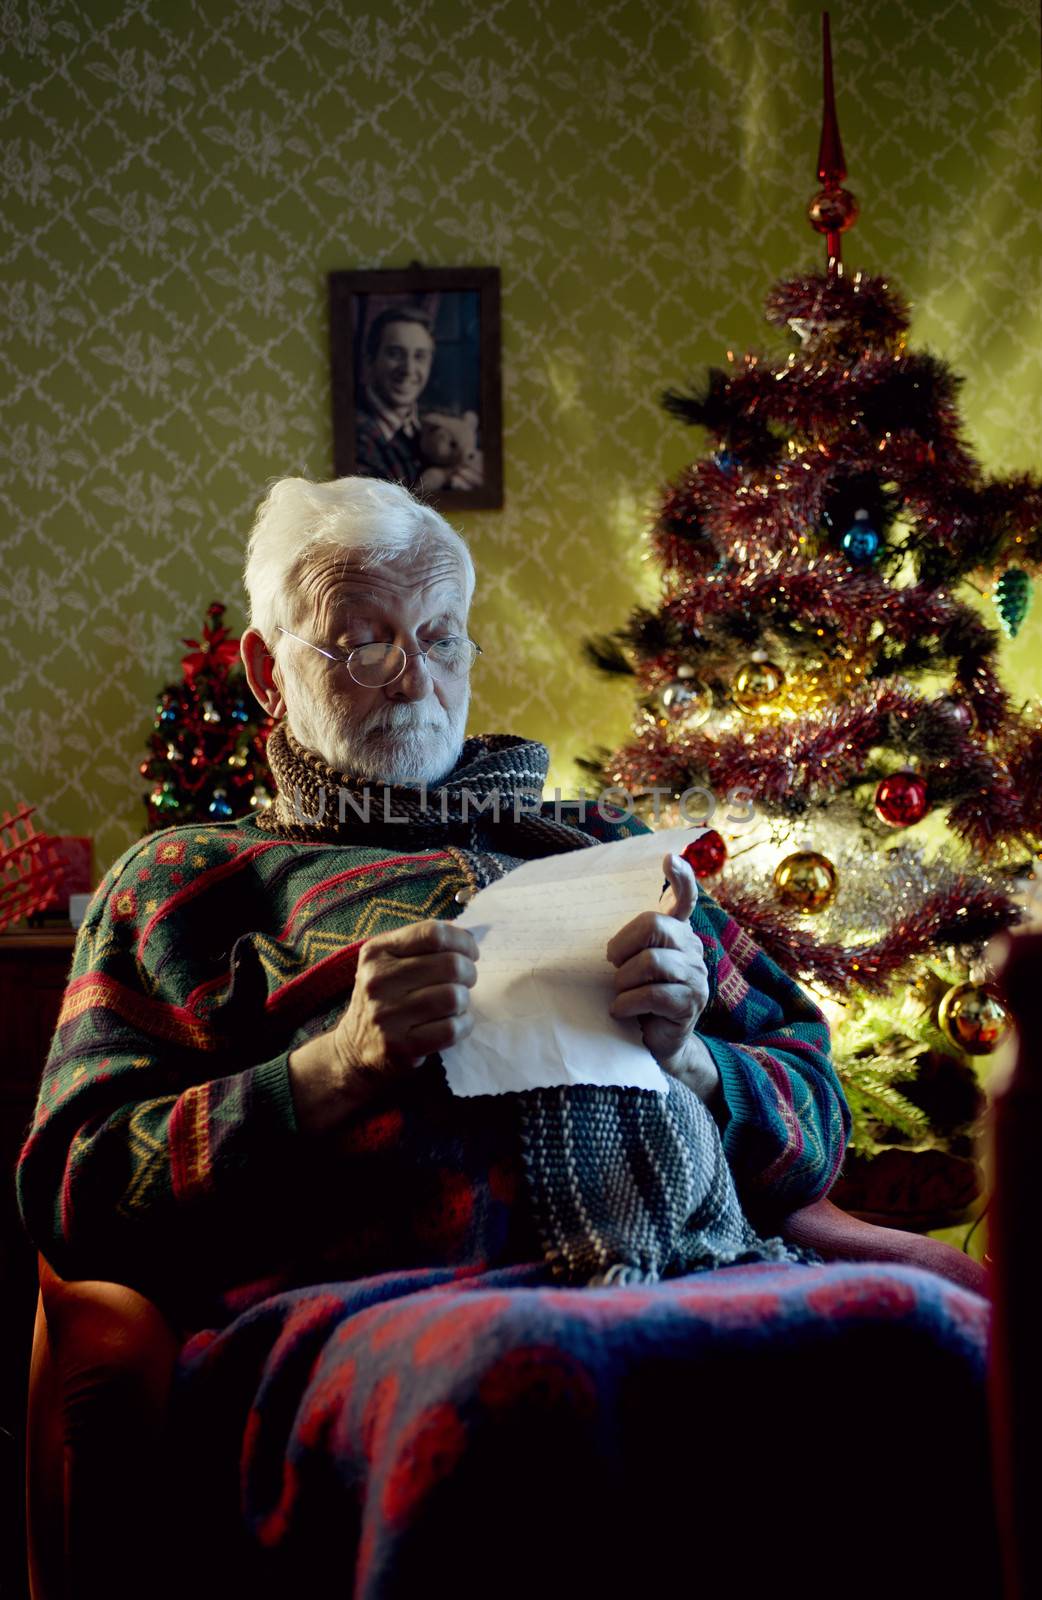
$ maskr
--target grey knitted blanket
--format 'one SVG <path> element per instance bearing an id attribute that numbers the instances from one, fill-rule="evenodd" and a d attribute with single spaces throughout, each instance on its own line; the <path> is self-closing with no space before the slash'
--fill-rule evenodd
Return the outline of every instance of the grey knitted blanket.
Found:
<path id="1" fill-rule="evenodd" d="M 742 1262 L 820 1263 L 815 1251 L 788 1245 L 780 1238 L 761 1239 L 744 1216 L 716 1122 L 700 1098 L 686 1085 L 670 1077 L 667 1092 L 583 1085 L 522 1091 L 522 1148 L 528 1193 L 546 1258 L 557 1278 L 590 1286 L 646 1282 Z"/>

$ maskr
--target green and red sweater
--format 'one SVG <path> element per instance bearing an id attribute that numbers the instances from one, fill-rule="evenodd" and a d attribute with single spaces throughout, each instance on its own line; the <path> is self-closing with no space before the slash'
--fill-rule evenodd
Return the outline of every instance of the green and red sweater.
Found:
<path id="1" fill-rule="evenodd" d="M 360 946 L 368 936 L 425 918 L 458 916 L 457 891 L 475 883 L 464 850 L 403 850 L 281 839 L 246 821 L 154 833 L 126 851 L 101 882 L 79 933 L 68 987 L 16 1177 L 21 1216 L 34 1242 L 61 1276 L 108 1278 L 131 1284 L 158 1301 L 185 1330 L 212 1322 L 281 1287 L 440 1264 L 482 1267 L 541 1258 L 524 1210 L 518 1122 L 510 1097 L 452 1097 L 438 1056 L 332 1136 L 305 1136 L 296 1125 L 288 1067 L 289 1052 L 333 1023 L 350 996 Z M 826 1193 L 839 1169 L 850 1130 L 849 1112 L 830 1060 L 827 1024 L 806 996 L 703 891 L 691 920 L 705 947 L 711 999 L 697 1027 L 719 1069 L 727 1106 L 723 1144 L 749 1217 L 792 1210 Z M 596 813 L 581 825 L 598 840 L 642 830 L 640 822 L 605 823 Z"/>

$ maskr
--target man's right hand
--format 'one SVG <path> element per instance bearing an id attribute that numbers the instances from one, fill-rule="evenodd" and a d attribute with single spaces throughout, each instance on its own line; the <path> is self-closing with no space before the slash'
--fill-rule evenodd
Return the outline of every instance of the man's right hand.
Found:
<path id="1" fill-rule="evenodd" d="M 471 1033 L 470 990 L 476 981 L 477 942 L 469 931 L 444 921 L 430 919 L 369 938 L 361 947 L 352 999 L 335 1027 L 292 1052 L 289 1063 L 298 1125 L 314 1132 L 334 1127 L 395 1079 L 406 1076 L 432 1053 L 463 1040 Z"/>

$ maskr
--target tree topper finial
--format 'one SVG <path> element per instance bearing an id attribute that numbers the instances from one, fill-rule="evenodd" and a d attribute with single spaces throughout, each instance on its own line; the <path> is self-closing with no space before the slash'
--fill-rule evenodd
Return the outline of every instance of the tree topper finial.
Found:
<path id="1" fill-rule="evenodd" d="M 835 101 L 829 13 L 822 12 L 824 91 L 823 118 L 818 157 L 817 176 L 822 187 L 813 197 L 808 208 L 808 217 L 815 231 L 826 234 L 828 274 L 835 275 L 842 274 L 841 237 L 857 220 L 859 209 L 855 196 L 842 186 L 846 173 L 845 159 L 838 124 Z"/>

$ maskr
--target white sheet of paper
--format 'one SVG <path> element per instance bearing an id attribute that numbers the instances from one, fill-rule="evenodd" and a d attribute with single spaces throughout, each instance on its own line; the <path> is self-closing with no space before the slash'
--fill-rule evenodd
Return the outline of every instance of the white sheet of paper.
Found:
<path id="1" fill-rule="evenodd" d="M 454 924 L 468 928 L 478 941 L 477 982 L 470 995 L 475 1028 L 466 1040 L 441 1052 L 447 1080 L 454 1095 L 471 1096 L 571 1084 L 594 1084 L 666 1090 L 666 1077 L 644 1044 L 636 1018 L 618 1020 L 609 1015 L 615 969 L 606 957 L 606 944 L 634 915 L 657 908 L 663 884 L 662 856 L 680 850 L 706 829 L 687 827 L 654 832 L 524 863 L 475 895 Z"/>

